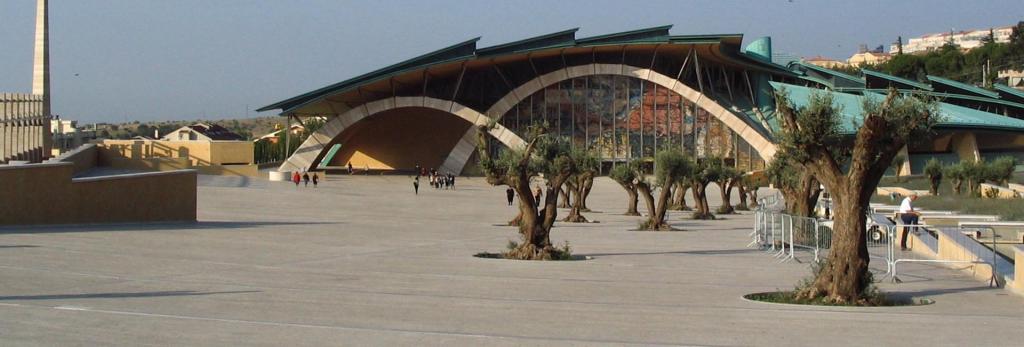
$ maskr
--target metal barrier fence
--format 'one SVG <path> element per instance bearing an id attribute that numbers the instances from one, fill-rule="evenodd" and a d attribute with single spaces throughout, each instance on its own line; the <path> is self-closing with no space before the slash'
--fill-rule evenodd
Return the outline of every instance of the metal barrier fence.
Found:
<path id="1" fill-rule="evenodd" d="M 979 242 L 984 226 L 974 225 L 968 230 L 960 227 L 939 227 L 928 225 L 905 225 L 901 224 L 889 225 L 875 223 L 868 226 L 865 234 L 868 251 L 872 259 L 884 262 L 886 268 L 884 275 L 894 282 L 901 282 L 898 276 L 898 266 L 903 263 L 986 264 L 991 272 L 990 285 L 998 286 L 1000 282 L 996 274 L 999 260 L 994 253 L 995 241 L 996 237 L 994 233 L 991 260 L 982 259 L 988 248 Z M 796 250 L 801 249 L 811 253 L 815 262 L 820 261 L 823 254 L 831 248 L 832 236 L 831 222 L 812 218 L 794 216 L 765 209 L 755 211 L 754 227 L 748 247 L 757 247 L 780 259 L 780 262 L 796 260 Z M 902 249 L 903 228 L 910 228 L 907 232 L 907 245 L 909 249 Z M 940 238 L 943 246 L 940 253 L 939 242 Z"/>

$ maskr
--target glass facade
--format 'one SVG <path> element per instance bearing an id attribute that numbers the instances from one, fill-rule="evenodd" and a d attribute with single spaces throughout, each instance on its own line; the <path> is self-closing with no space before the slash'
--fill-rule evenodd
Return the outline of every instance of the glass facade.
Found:
<path id="1" fill-rule="evenodd" d="M 755 150 L 734 132 L 706 111 L 667 88 L 634 77 L 613 75 L 594 75 L 575 78 L 551 85 L 525 98 L 501 118 L 500 123 L 524 138 L 527 126 L 547 121 L 551 131 L 571 140 L 572 145 L 593 150 L 606 162 L 619 162 L 635 158 L 651 160 L 661 148 L 678 148 L 695 157 L 720 156 L 744 171 L 764 169 L 764 163 Z"/>

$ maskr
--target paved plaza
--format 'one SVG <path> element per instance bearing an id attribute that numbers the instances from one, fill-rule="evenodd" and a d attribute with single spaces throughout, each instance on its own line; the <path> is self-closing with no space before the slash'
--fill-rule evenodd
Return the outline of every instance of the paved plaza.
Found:
<path id="1" fill-rule="evenodd" d="M 401 176 L 332 177 L 315 189 L 262 180 L 215 177 L 200 177 L 198 224 L 16 228 L 1 229 L 0 248 L 0 345 L 263 345 L 267 346 L 330 345 L 869 345 L 1019 345 L 1024 315 L 1024 299 L 1001 289 L 992 289 L 959 271 L 928 265 L 901 266 L 903 285 L 880 284 L 885 291 L 934 299 L 935 305 L 892 308 L 844 308 L 777 305 L 745 301 L 743 294 L 791 288 L 809 273 L 807 262 L 778 263 L 772 256 L 747 247 L 751 214 L 734 215 L 718 221 L 690 221 L 675 213 L 669 219 L 681 232 L 632 232 L 641 218 L 623 216 L 625 193 L 605 177 L 598 180 L 588 205 L 599 212 L 585 214 L 600 224 L 558 224 L 551 238 L 560 245 L 567 240 L 576 254 L 592 256 L 592 261 L 530 262 L 474 258 L 474 252 L 501 251 L 517 230 L 497 225 L 513 217 L 516 211 L 504 203 L 504 188 L 487 186 L 480 178 L 459 178 L 456 191 L 440 191 L 424 186 L 413 196 L 411 179 Z"/>

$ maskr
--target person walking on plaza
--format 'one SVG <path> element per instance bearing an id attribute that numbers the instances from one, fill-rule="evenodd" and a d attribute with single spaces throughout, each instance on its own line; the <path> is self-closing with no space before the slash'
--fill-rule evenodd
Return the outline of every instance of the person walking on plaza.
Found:
<path id="1" fill-rule="evenodd" d="M 300 182 L 301 178 L 301 177 L 298 171 L 296 171 L 293 173 L 292 180 L 296 186 L 297 188 Z"/>
<path id="2" fill-rule="evenodd" d="M 418 190 L 420 183 L 419 176 L 417 175 L 414 179 L 413 183 L 414 189 L 414 194 L 417 195 L 418 195 Z"/>
<path id="3" fill-rule="evenodd" d="M 454 190 L 456 176 L 450 173 L 449 172 L 450 180 L 450 185 L 452 190 Z"/>
<path id="4" fill-rule="evenodd" d="M 302 177 L 304 184 L 305 187 L 308 187 L 310 181 L 310 177 L 308 173 L 309 172 L 304 172 L 302 176 Z"/>
<path id="5" fill-rule="evenodd" d="M 416 176 L 419 177 L 420 173 L 420 165 L 416 164 L 415 167 L 414 171 Z"/>
<path id="6" fill-rule="evenodd" d="M 514 198 L 515 193 L 513 189 L 510 187 L 506 189 L 506 194 L 508 206 L 512 206 Z"/>
<path id="7" fill-rule="evenodd" d="M 349 176 L 354 174 L 353 167 L 352 163 L 350 161 L 347 166 Z"/>
<path id="8" fill-rule="evenodd" d="M 314 173 L 312 177 L 312 181 L 315 188 L 317 187 L 319 178 L 317 173 Z"/>
<path id="9" fill-rule="evenodd" d="M 535 201 L 535 208 L 539 208 L 540 204 L 541 206 L 542 191 L 541 187 L 538 185 L 536 189 L 536 191 L 534 195 Z"/>
<path id="10" fill-rule="evenodd" d="M 913 208 L 912 203 L 918 197 L 916 193 L 904 198 L 899 209 L 899 217 L 904 226 L 902 231 L 900 245 L 902 250 L 907 250 L 907 243 L 908 233 L 910 229 L 908 225 L 918 225 L 920 213 Z M 915 233 L 918 231 L 916 226 L 914 228 Z"/>

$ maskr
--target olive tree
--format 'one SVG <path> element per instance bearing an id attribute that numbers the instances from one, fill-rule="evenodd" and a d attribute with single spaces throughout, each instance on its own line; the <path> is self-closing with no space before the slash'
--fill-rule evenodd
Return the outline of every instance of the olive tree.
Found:
<path id="1" fill-rule="evenodd" d="M 810 98 L 808 106 L 799 108 L 790 103 L 787 91 L 776 92 L 777 115 L 781 120 L 780 147 L 793 161 L 820 181 L 831 194 L 834 205 L 834 222 L 832 247 L 827 259 L 814 279 L 796 293 L 798 299 L 812 300 L 821 298 L 834 303 L 856 303 L 864 301 L 871 278 L 868 271 L 869 258 L 866 241 L 865 221 L 869 203 L 881 178 L 892 163 L 893 159 L 910 139 L 928 138 L 930 130 L 935 122 L 935 103 L 915 95 L 904 95 L 892 88 L 882 102 L 869 95 L 864 98 L 863 113 L 856 118 L 860 125 L 852 139 L 840 132 L 840 124 L 847 121 L 840 110 L 832 104 L 832 95 L 827 93 L 814 94 Z"/>
<path id="2" fill-rule="evenodd" d="M 943 176 L 943 169 L 941 163 L 935 158 L 930 158 L 926 163 L 924 167 L 924 173 L 928 176 L 929 180 L 930 188 L 929 190 L 931 195 L 938 195 L 938 189 L 941 183 Z"/>
<path id="3" fill-rule="evenodd" d="M 721 165 L 719 173 L 715 181 L 717 186 L 719 187 L 722 200 L 722 205 L 715 211 L 719 214 L 731 214 L 735 212 L 735 210 L 731 203 L 732 190 L 738 185 L 744 174 L 732 167 L 725 165 L 724 161 L 721 161 Z"/>
<path id="4" fill-rule="evenodd" d="M 897 182 L 901 182 L 901 171 L 903 166 L 907 160 L 906 156 L 902 155 L 903 154 L 898 154 L 893 158 L 891 166 L 894 171 L 895 181 Z"/>
<path id="5" fill-rule="evenodd" d="M 609 173 L 609 177 L 621 186 L 627 193 L 627 206 L 625 215 L 636 216 L 640 215 L 637 209 L 638 199 L 638 193 L 636 183 L 642 175 L 640 170 L 641 164 L 637 159 L 626 163 L 622 163 L 615 166 Z"/>
<path id="6" fill-rule="evenodd" d="M 820 184 L 808 170 L 804 170 L 800 164 L 794 160 L 790 154 L 784 149 L 776 153 L 773 160 L 766 169 L 767 178 L 783 195 L 786 210 L 789 214 L 802 217 L 808 217 L 812 215 L 821 191 Z"/>
<path id="7" fill-rule="evenodd" d="M 571 194 L 574 198 L 571 205 L 569 215 L 562 221 L 577 223 L 584 223 L 589 221 L 580 213 L 585 210 L 585 204 L 588 188 L 591 184 L 600 164 L 597 157 L 590 152 L 585 150 L 577 149 L 570 152 L 570 156 L 574 163 L 573 164 L 575 168 L 574 173 L 565 182 L 565 187 Z"/>
<path id="8" fill-rule="evenodd" d="M 690 188 L 690 184 L 689 180 L 684 180 L 676 184 L 674 191 L 674 194 L 671 206 L 671 209 L 681 211 L 687 211 L 691 210 L 686 201 L 686 193 Z"/>
<path id="9" fill-rule="evenodd" d="M 508 258 L 530 260 L 547 260 L 563 258 L 565 252 L 553 246 L 550 240 L 550 231 L 557 217 L 557 190 L 571 176 L 577 174 L 577 168 L 571 155 L 568 143 L 557 137 L 547 136 L 545 126 L 533 126 L 528 131 L 526 147 L 520 150 L 511 149 L 502 152 L 498 158 L 492 158 L 486 133 L 494 124 L 479 126 L 477 135 L 479 163 L 488 183 L 495 186 L 502 185 L 511 187 L 519 197 L 519 229 L 523 242 L 504 254 Z M 542 174 L 546 181 L 546 191 L 543 203 L 539 205 L 532 196 L 530 184 L 532 179 Z"/>
<path id="10" fill-rule="evenodd" d="M 655 157 L 655 187 L 640 173 L 635 184 L 639 194 L 644 200 L 648 210 L 648 220 L 640 226 L 642 230 L 672 230 L 671 226 L 666 222 L 666 214 L 672 193 L 672 189 L 679 181 L 684 180 L 693 168 L 693 162 L 679 150 L 673 149 L 660 150 Z M 653 190 L 656 186 L 661 188 L 656 202 L 654 198 Z"/>
<path id="11" fill-rule="evenodd" d="M 967 179 L 964 162 L 961 162 L 956 164 L 950 165 L 944 168 L 943 173 L 944 176 L 951 180 L 953 191 L 956 194 L 961 194 L 963 191 L 962 187 L 964 182 Z"/>
<path id="12" fill-rule="evenodd" d="M 739 188 L 740 202 L 735 209 L 740 210 L 748 210 L 758 208 L 758 190 L 763 184 L 763 176 L 748 173 L 743 175 L 737 186 Z"/>
<path id="13" fill-rule="evenodd" d="M 712 213 L 707 198 L 706 189 L 709 184 L 717 180 L 721 173 L 722 164 L 720 159 L 713 157 L 709 157 L 698 160 L 693 168 L 687 178 L 690 182 L 691 189 L 693 194 L 695 208 L 691 218 L 695 219 L 716 219 Z"/>

